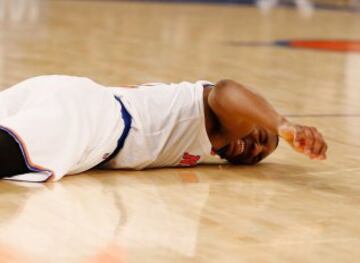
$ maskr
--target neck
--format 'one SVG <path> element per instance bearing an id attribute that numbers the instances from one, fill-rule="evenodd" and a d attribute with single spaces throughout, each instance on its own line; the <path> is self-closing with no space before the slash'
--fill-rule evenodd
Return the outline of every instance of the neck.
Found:
<path id="1" fill-rule="evenodd" d="M 214 150 L 217 150 L 223 147 L 229 143 L 230 141 L 224 134 L 221 127 L 220 123 L 216 115 L 212 110 L 210 106 L 208 100 L 210 92 L 211 94 L 212 89 L 209 87 L 204 87 L 203 98 L 205 121 L 205 122 L 207 134 L 210 141 Z"/>

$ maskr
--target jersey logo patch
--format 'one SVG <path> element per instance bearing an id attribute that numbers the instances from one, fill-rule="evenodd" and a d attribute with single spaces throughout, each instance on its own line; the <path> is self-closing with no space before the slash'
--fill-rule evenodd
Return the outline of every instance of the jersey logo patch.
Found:
<path id="1" fill-rule="evenodd" d="M 183 159 L 180 161 L 179 165 L 182 166 L 193 166 L 197 165 L 198 161 L 200 160 L 200 156 L 198 155 L 194 155 L 190 154 L 187 152 L 185 152 L 183 156 Z"/>

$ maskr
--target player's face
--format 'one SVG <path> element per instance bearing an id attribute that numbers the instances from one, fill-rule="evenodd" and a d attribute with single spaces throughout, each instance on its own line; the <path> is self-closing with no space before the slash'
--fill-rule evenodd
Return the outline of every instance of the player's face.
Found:
<path id="1" fill-rule="evenodd" d="M 250 134 L 243 138 L 239 139 L 233 141 L 222 149 L 221 149 L 219 154 L 221 158 L 227 159 L 230 163 L 237 164 L 256 164 L 262 160 L 274 151 L 277 147 L 279 139 L 277 135 L 265 129 L 261 128 L 255 128 Z"/>

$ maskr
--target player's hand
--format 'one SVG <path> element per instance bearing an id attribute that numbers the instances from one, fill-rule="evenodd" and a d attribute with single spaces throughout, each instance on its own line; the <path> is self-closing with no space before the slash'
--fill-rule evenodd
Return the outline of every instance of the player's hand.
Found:
<path id="1" fill-rule="evenodd" d="M 279 136 L 288 142 L 295 150 L 305 154 L 311 158 L 311 159 L 324 160 L 326 159 L 326 153 L 328 147 L 323 137 L 319 131 L 315 128 L 306 126 L 293 124 L 288 122 L 284 122 L 278 129 Z"/>

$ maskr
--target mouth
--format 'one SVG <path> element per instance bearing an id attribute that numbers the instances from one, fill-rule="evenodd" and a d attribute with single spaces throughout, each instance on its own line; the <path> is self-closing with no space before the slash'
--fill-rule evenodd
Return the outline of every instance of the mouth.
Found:
<path id="1" fill-rule="evenodd" d="M 245 140 L 240 139 L 240 140 L 237 141 L 237 143 L 239 147 L 239 151 L 237 155 L 238 155 L 242 154 L 245 150 L 246 148 L 246 144 Z"/>
<path id="2" fill-rule="evenodd" d="M 237 158 L 243 159 L 247 159 L 251 149 L 252 142 L 244 138 L 231 143 L 216 151 L 216 152 L 221 158 L 230 160 L 233 159 L 239 159 Z"/>
<path id="3" fill-rule="evenodd" d="M 240 139 L 230 144 L 226 152 L 226 157 L 229 158 L 233 158 L 239 156 L 246 156 L 248 152 L 249 148 L 249 143 L 245 140 L 247 139 Z"/>
<path id="4" fill-rule="evenodd" d="M 245 138 L 238 141 L 237 142 L 237 147 L 233 147 L 235 148 L 228 156 L 229 160 L 238 163 L 251 163 L 252 156 L 251 152 L 252 146 L 253 148 L 253 143 L 252 141 Z"/>

